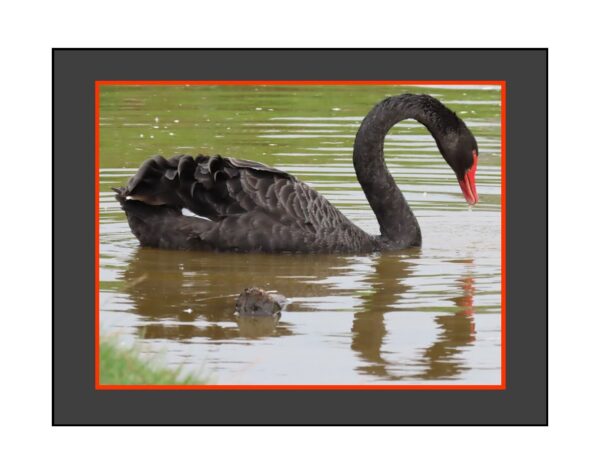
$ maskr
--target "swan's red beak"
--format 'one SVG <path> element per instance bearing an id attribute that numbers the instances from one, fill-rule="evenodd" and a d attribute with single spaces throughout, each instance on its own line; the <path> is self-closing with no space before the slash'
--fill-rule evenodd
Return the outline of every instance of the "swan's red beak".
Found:
<path id="1" fill-rule="evenodd" d="M 473 164 L 466 172 L 462 179 L 459 178 L 458 181 L 464 196 L 467 202 L 471 205 L 476 204 L 479 200 L 476 188 L 475 176 L 477 168 L 478 157 L 477 153 L 473 150 Z"/>

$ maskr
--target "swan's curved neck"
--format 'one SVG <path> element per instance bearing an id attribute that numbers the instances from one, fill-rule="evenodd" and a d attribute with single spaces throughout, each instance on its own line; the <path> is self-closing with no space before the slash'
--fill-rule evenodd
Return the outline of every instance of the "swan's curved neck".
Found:
<path id="1" fill-rule="evenodd" d="M 399 121 L 410 118 L 415 119 L 426 126 L 438 144 L 449 128 L 458 127 L 458 120 L 453 113 L 432 97 L 424 95 L 405 94 L 400 96 L 388 98 L 375 106 L 364 119 L 355 138 L 353 160 L 357 177 L 378 220 L 383 240 L 393 247 L 402 248 L 421 245 L 421 232 L 416 218 L 385 164 L 383 148 L 386 134 Z"/>

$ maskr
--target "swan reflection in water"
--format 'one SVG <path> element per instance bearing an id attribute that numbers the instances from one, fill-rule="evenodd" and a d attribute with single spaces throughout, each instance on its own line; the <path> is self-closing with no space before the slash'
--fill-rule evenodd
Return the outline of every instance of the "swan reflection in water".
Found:
<path id="1" fill-rule="evenodd" d="M 472 277 L 465 275 L 457 281 L 463 291 L 462 295 L 449 299 L 459 308 L 455 313 L 441 312 L 434 319 L 439 328 L 436 340 L 413 361 L 395 361 L 382 351 L 388 332 L 385 322 L 386 313 L 411 309 L 403 303 L 403 296 L 411 287 L 405 282 L 413 276 L 414 266 L 408 259 L 419 257 L 419 250 L 406 251 L 402 254 L 385 254 L 362 257 L 338 255 L 294 255 L 238 254 L 168 251 L 145 248 L 137 248 L 120 280 L 133 303 L 133 313 L 140 317 L 139 333 L 143 338 L 185 340 L 203 337 L 215 345 L 238 339 L 276 338 L 295 334 L 293 323 L 286 321 L 286 315 L 304 311 L 318 312 L 318 297 L 349 296 L 359 300 L 350 330 L 352 350 L 361 361 L 356 370 L 387 381 L 417 379 L 448 379 L 466 370 L 460 362 L 459 353 L 475 338 L 472 308 L 474 290 Z M 237 295 L 251 285 L 278 292 L 292 299 L 280 318 L 237 318 L 233 315 Z M 406 376 L 397 374 L 397 370 L 409 365 L 418 366 L 421 373 Z"/>
<path id="2" fill-rule="evenodd" d="M 402 368 L 408 364 L 382 357 L 382 349 L 388 332 L 385 325 L 385 314 L 392 311 L 407 310 L 402 304 L 401 296 L 409 289 L 404 280 L 411 276 L 410 264 L 394 255 L 382 253 L 377 260 L 374 272 L 367 277 L 372 287 L 372 292 L 362 297 L 363 301 L 362 311 L 355 313 L 352 328 L 353 335 L 352 348 L 366 364 L 358 368 L 360 372 L 376 376 L 386 380 L 398 380 L 423 379 L 427 380 L 452 378 L 465 370 L 457 356 L 468 344 L 475 340 L 475 328 L 473 316 L 474 279 L 468 275 L 457 280 L 464 294 L 450 299 L 458 309 L 453 313 L 441 313 L 434 318 L 435 322 L 438 326 L 439 333 L 435 342 L 425 349 L 421 357 L 410 364 L 425 368 L 422 372 L 406 376 L 393 374 L 395 368 Z M 472 261 L 464 261 L 460 263 L 472 263 Z"/>

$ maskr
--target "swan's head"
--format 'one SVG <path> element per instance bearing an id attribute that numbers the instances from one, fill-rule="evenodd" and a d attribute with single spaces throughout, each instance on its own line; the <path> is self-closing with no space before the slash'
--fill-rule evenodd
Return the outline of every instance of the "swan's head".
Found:
<path id="1" fill-rule="evenodd" d="M 475 179 L 479 154 L 476 140 L 465 124 L 461 121 L 459 129 L 448 133 L 442 141 L 438 143 L 441 154 L 456 174 L 460 187 L 467 202 L 471 205 L 477 204 L 478 198 Z"/>

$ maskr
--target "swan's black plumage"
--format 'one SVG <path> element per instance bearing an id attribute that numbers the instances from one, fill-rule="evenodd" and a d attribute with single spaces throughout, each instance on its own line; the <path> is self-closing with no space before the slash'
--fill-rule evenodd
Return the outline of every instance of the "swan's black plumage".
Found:
<path id="1" fill-rule="evenodd" d="M 458 175 L 472 167 L 468 155 L 478 148 L 473 136 L 461 120 L 437 100 L 427 95 L 404 94 L 386 99 L 374 107 L 363 121 L 356 137 L 354 149 L 354 164 L 358 179 L 380 224 L 382 236 L 371 236 L 356 226 L 320 194 L 292 175 L 256 162 L 218 156 L 176 156 L 169 159 L 158 156 L 146 161 L 125 187 L 116 189 L 118 199 L 126 213 L 130 227 L 142 245 L 170 249 L 258 252 L 285 252 L 362 253 L 421 245 L 421 234 L 417 220 L 386 167 L 383 154 L 383 141 L 389 129 L 400 120 L 414 118 L 424 124 L 432 134 L 442 154 Z M 200 217 L 185 216 L 182 211 L 185 207 Z"/>
<path id="2" fill-rule="evenodd" d="M 126 188 L 118 190 L 118 198 L 127 214 L 130 226 L 142 245 L 164 248 L 270 252 L 308 252 L 315 251 L 332 252 L 358 252 L 365 248 L 374 248 L 373 239 L 352 223 L 321 195 L 291 175 L 258 163 L 219 156 L 206 157 L 201 155 L 195 158 L 188 156 L 176 156 L 168 160 L 157 156 L 145 162 Z M 182 215 L 181 208 L 186 208 L 204 219 Z"/>

